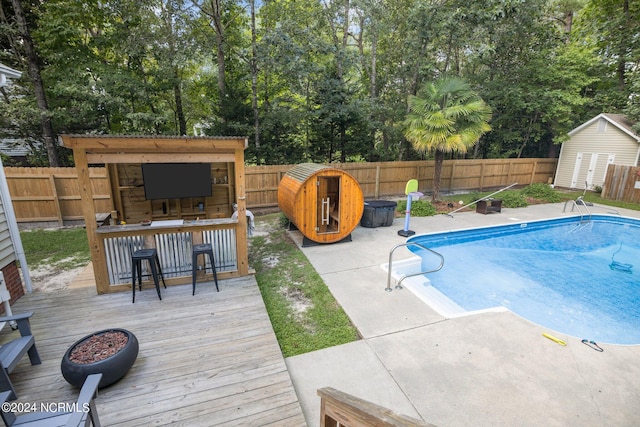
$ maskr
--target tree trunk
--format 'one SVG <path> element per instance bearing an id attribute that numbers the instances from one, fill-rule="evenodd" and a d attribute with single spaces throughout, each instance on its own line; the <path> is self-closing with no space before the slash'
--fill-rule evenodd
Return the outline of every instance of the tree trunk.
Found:
<path id="1" fill-rule="evenodd" d="M 260 147 L 260 126 L 258 104 L 258 97 L 257 78 L 258 74 L 257 59 L 257 45 L 256 28 L 255 5 L 255 0 L 250 0 L 251 16 L 251 43 L 252 47 L 251 64 L 250 69 L 251 67 L 252 85 L 251 83 L 252 91 L 252 105 L 254 120 L 254 141 L 256 149 Z"/>
<path id="2" fill-rule="evenodd" d="M 565 17 L 565 32 L 567 35 L 567 41 L 569 40 L 573 25 L 574 12 L 572 11 L 567 11 Z"/>
<path id="3" fill-rule="evenodd" d="M 186 119 L 184 113 L 182 101 L 182 97 L 180 84 L 180 80 L 178 75 L 178 71 L 179 70 L 175 69 L 174 82 L 174 96 L 176 105 L 176 109 L 179 127 L 179 135 L 187 135 L 186 123 Z"/>
<path id="4" fill-rule="evenodd" d="M 226 94 L 226 70 L 224 44 L 225 42 L 225 29 L 222 20 L 223 9 L 220 0 L 211 0 L 211 16 L 213 23 L 213 28 L 215 33 L 218 71 L 218 91 L 220 99 L 220 116 L 224 123 L 225 121 L 224 109 Z"/>
<path id="5" fill-rule="evenodd" d="M 187 135 L 187 127 L 186 120 L 183 108 L 180 71 L 178 66 L 173 65 L 171 69 L 172 75 L 171 75 L 174 94 L 174 99 L 178 124 L 178 129 L 179 135 Z M 167 3 L 167 8 L 163 14 L 167 32 L 167 40 L 169 52 L 169 58 L 172 63 L 176 63 L 177 52 L 175 40 L 176 35 L 174 30 L 173 19 L 175 14 L 175 10 L 170 3 Z"/>
<path id="6" fill-rule="evenodd" d="M 420 60 L 418 59 L 417 63 L 415 64 L 415 68 L 410 88 L 409 89 L 411 95 L 417 95 L 420 83 L 421 74 L 420 73 Z M 426 40 L 424 40 L 420 48 L 420 51 L 417 56 L 418 58 L 424 58 L 426 54 L 428 44 Z M 407 111 L 409 111 L 408 106 L 407 107 Z"/>
<path id="7" fill-rule="evenodd" d="M 442 170 L 444 158 L 444 152 L 440 150 L 435 150 L 435 161 L 433 181 L 433 192 L 431 200 L 434 203 L 439 201 L 439 195 L 441 180 Z"/>
<path id="8" fill-rule="evenodd" d="M 341 149 L 340 160 L 341 163 L 346 163 L 346 130 L 344 125 L 341 125 L 340 136 L 340 145 Z"/>
<path id="9" fill-rule="evenodd" d="M 616 73 L 618 78 L 618 83 L 620 91 L 624 92 L 625 88 L 626 66 L 629 56 L 627 53 L 627 40 L 624 35 L 620 37 L 621 42 L 619 48 L 618 60 Z M 630 19 L 629 4 L 628 0 L 623 0 L 623 6 L 624 26 L 627 33 L 630 29 Z"/>
<path id="10" fill-rule="evenodd" d="M 40 119 L 42 130 L 43 141 L 45 145 L 50 167 L 59 167 L 60 163 L 56 147 L 56 138 L 51 119 L 39 64 L 40 62 L 31 37 L 23 9 L 20 0 L 12 0 L 12 4 L 22 40 L 28 64 L 28 72 L 34 88 L 34 92 L 38 107 L 40 111 Z"/>
<path id="11" fill-rule="evenodd" d="M 377 124 L 384 122 L 384 117 L 381 117 L 380 110 L 376 108 L 377 104 L 377 51 L 378 37 L 377 30 L 373 30 L 371 45 L 371 60 L 370 83 L 370 96 L 372 111 L 371 118 L 371 123 L 375 124 L 371 130 L 371 135 L 372 149 L 375 150 L 376 136 L 378 129 Z M 385 154 L 387 151 L 386 137 L 383 141 L 384 141 L 383 147 Z M 376 120 L 377 117 L 380 120 Z"/>

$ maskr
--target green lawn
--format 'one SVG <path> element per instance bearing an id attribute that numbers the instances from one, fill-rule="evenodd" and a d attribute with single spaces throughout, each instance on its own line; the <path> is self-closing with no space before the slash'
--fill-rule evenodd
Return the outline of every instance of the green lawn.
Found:
<path id="1" fill-rule="evenodd" d="M 66 228 L 54 230 L 41 230 L 21 231 L 20 234 L 28 265 L 32 268 L 37 268 L 47 266 L 57 269 L 71 269 L 81 267 L 86 265 L 91 261 L 86 231 L 83 227 L 76 227 L 74 228 Z"/>
<path id="2" fill-rule="evenodd" d="M 255 218 L 259 228 L 270 230 L 267 236 L 255 236 L 250 240 L 249 263 L 256 271 L 256 278 L 274 329 L 284 356 L 288 357 L 350 342 L 358 339 L 357 331 L 333 297 L 321 278 L 304 255 L 290 239 L 281 222 L 281 215 L 273 214 Z"/>

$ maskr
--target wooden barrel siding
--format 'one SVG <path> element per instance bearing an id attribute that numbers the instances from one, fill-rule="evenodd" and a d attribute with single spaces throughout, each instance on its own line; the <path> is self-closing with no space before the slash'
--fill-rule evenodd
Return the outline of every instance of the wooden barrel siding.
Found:
<path id="1" fill-rule="evenodd" d="M 364 197 L 359 183 L 347 172 L 332 167 L 309 163 L 295 165 L 284 176 L 278 186 L 278 204 L 280 209 L 305 237 L 317 243 L 335 243 L 345 238 L 353 231 L 360 221 L 364 208 Z"/>

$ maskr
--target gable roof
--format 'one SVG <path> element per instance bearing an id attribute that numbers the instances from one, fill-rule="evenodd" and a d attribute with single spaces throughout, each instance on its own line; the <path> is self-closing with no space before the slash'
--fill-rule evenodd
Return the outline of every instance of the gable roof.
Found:
<path id="1" fill-rule="evenodd" d="M 26 145 L 24 140 L 11 138 L 4 139 L 0 139 L 0 153 L 4 154 L 11 157 L 22 157 L 27 156 L 30 152 L 30 148 Z"/>
<path id="2" fill-rule="evenodd" d="M 635 124 L 629 120 L 624 114 L 612 114 L 602 113 L 567 133 L 570 136 L 572 136 L 589 126 L 600 119 L 604 119 L 628 135 L 637 142 L 640 143 L 640 136 L 633 131 L 632 126 Z"/>

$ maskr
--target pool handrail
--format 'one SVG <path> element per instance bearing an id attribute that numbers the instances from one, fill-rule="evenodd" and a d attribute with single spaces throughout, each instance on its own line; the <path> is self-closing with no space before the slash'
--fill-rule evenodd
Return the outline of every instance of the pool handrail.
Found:
<path id="1" fill-rule="evenodd" d="M 591 220 L 591 212 L 588 207 L 586 203 L 583 199 L 583 196 L 579 196 L 576 200 L 571 199 L 566 201 L 563 208 L 563 213 L 566 212 L 567 203 L 572 202 L 572 213 L 576 208 L 580 214 L 580 222 L 582 222 L 584 218 L 585 214 L 582 210 L 580 206 L 584 207 L 588 215 L 588 220 Z"/>
<path id="2" fill-rule="evenodd" d="M 401 284 L 403 280 L 407 278 L 430 273 L 438 271 L 443 267 L 444 263 L 444 259 L 443 255 L 419 243 L 415 242 L 408 242 L 396 245 L 391 249 L 389 256 L 387 286 L 384 291 L 391 292 L 392 288 L 390 287 L 392 270 L 392 262 L 393 254 L 395 250 L 401 247 L 405 247 L 413 245 L 417 246 L 434 254 L 440 258 L 440 264 L 434 269 L 423 271 L 402 276 L 395 286 L 396 289 L 402 289 Z"/>

